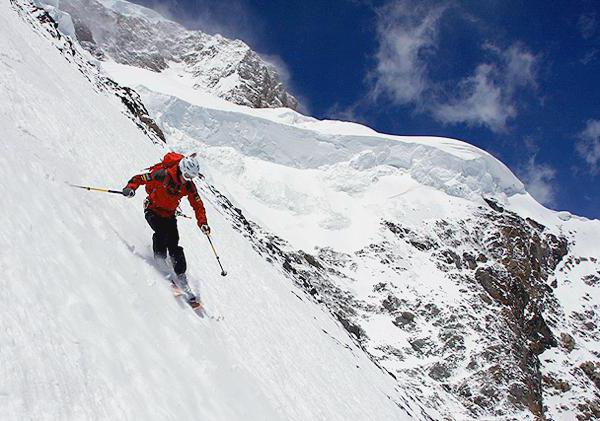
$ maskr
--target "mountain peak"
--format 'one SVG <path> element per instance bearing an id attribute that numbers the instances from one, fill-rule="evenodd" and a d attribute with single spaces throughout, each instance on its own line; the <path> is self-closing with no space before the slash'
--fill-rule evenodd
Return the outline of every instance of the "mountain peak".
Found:
<path id="1" fill-rule="evenodd" d="M 41 0 L 57 14 L 72 22 L 73 34 L 84 48 L 96 58 L 102 61 L 110 61 L 161 72 L 174 67 L 184 73 L 190 88 L 209 93 L 237 104 L 257 108 L 271 108 L 286 107 L 295 109 L 299 106 L 296 98 L 287 91 L 277 67 L 265 60 L 241 40 L 232 40 L 220 35 L 211 35 L 200 31 L 190 30 L 150 9 L 122 0 L 63 0 L 58 3 L 51 0 Z"/>

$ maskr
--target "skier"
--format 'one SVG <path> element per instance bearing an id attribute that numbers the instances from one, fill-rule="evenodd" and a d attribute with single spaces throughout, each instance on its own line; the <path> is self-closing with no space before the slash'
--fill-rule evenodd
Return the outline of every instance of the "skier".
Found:
<path id="1" fill-rule="evenodd" d="M 174 284 L 183 291 L 189 304 L 193 306 L 199 305 L 188 283 L 186 275 L 187 264 L 183 249 L 179 244 L 179 235 L 177 225 L 176 214 L 181 198 L 187 195 L 190 204 L 194 210 L 198 226 L 204 234 L 209 235 L 210 231 L 207 221 L 205 209 L 202 201 L 192 180 L 200 175 L 199 165 L 195 157 L 187 157 L 171 152 L 164 157 L 162 162 L 149 168 L 149 172 L 133 176 L 122 190 L 123 195 L 130 198 L 134 196 L 137 188 L 144 184 L 148 195 L 144 203 L 145 213 L 145 218 L 154 232 L 153 237 L 153 250 L 155 259 L 162 264 L 166 264 L 167 251 L 170 257 L 176 276 Z"/>

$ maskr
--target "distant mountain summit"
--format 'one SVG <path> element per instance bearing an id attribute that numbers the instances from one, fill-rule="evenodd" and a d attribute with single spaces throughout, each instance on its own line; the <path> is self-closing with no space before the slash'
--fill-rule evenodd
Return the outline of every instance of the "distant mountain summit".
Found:
<path id="1" fill-rule="evenodd" d="M 153 10 L 121 0 L 63 0 L 59 2 L 42 0 L 70 16 L 70 22 L 66 26 L 71 26 L 73 34 L 84 48 L 101 61 L 114 61 L 118 63 L 148 69 L 156 72 L 175 71 L 189 83 L 190 87 L 212 94 L 237 104 L 257 108 L 298 107 L 298 100 L 286 90 L 277 67 L 266 61 L 241 40 L 231 40 L 220 35 L 211 35 L 198 31 L 193 31 L 163 17 Z"/>

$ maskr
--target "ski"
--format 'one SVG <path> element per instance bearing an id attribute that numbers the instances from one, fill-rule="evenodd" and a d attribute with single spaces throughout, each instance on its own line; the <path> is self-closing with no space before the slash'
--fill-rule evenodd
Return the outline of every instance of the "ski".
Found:
<path id="1" fill-rule="evenodd" d="M 176 285 L 174 281 L 170 280 L 172 292 L 176 299 L 184 295 L 184 292 Z"/>
<path id="2" fill-rule="evenodd" d="M 139 258 L 158 272 L 165 280 L 169 282 L 173 296 L 181 305 L 183 300 L 198 316 L 202 318 L 206 317 L 217 321 L 222 320 L 222 316 L 216 317 L 208 315 L 201 301 L 194 294 L 192 300 L 188 300 L 184 291 L 176 285 L 173 279 L 173 275 L 169 269 L 159 264 L 152 258 L 144 256 L 135 250 L 135 247 L 129 244 L 119 235 L 120 239 L 133 255 Z"/>
<path id="3" fill-rule="evenodd" d="M 171 287 L 171 290 L 174 296 L 180 303 L 185 302 L 199 317 L 204 317 L 205 312 L 202 304 L 195 294 L 190 296 L 183 291 L 173 280 L 169 279 Z"/>
<path id="4" fill-rule="evenodd" d="M 179 288 L 173 280 L 171 280 L 171 289 L 173 294 L 175 298 L 185 301 L 193 311 L 201 317 L 204 317 L 206 314 L 202 303 L 195 294 L 189 297 L 185 295 L 187 294 L 180 288 Z"/>
<path id="5" fill-rule="evenodd" d="M 208 315 L 201 301 L 195 296 L 194 296 L 190 298 L 185 298 L 186 303 L 187 303 L 194 313 L 200 317 L 201 318 L 207 317 L 210 319 L 214 319 L 214 318 Z"/>
<path id="6" fill-rule="evenodd" d="M 195 295 L 188 299 L 183 298 L 193 311 L 193 312 L 201 318 L 205 318 L 216 321 L 220 321 L 223 320 L 223 316 L 215 316 L 208 313 L 203 304 L 201 300 Z"/>

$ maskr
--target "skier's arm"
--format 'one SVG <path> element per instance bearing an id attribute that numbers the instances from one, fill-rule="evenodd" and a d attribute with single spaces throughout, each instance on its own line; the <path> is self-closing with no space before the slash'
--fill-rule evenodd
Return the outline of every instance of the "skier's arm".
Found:
<path id="1" fill-rule="evenodd" d="M 152 172 L 141 174 L 136 175 L 131 178 L 126 186 L 126 188 L 130 189 L 135 190 L 141 185 L 145 185 L 152 181 L 164 181 L 165 177 L 165 171 L 161 169 Z"/>
<path id="2" fill-rule="evenodd" d="M 193 183 L 190 183 L 190 186 L 188 188 L 188 199 L 191 206 L 194 210 L 198 225 L 201 229 L 203 225 L 207 225 L 207 220 L 205 208 L 203 203 Z"/>

